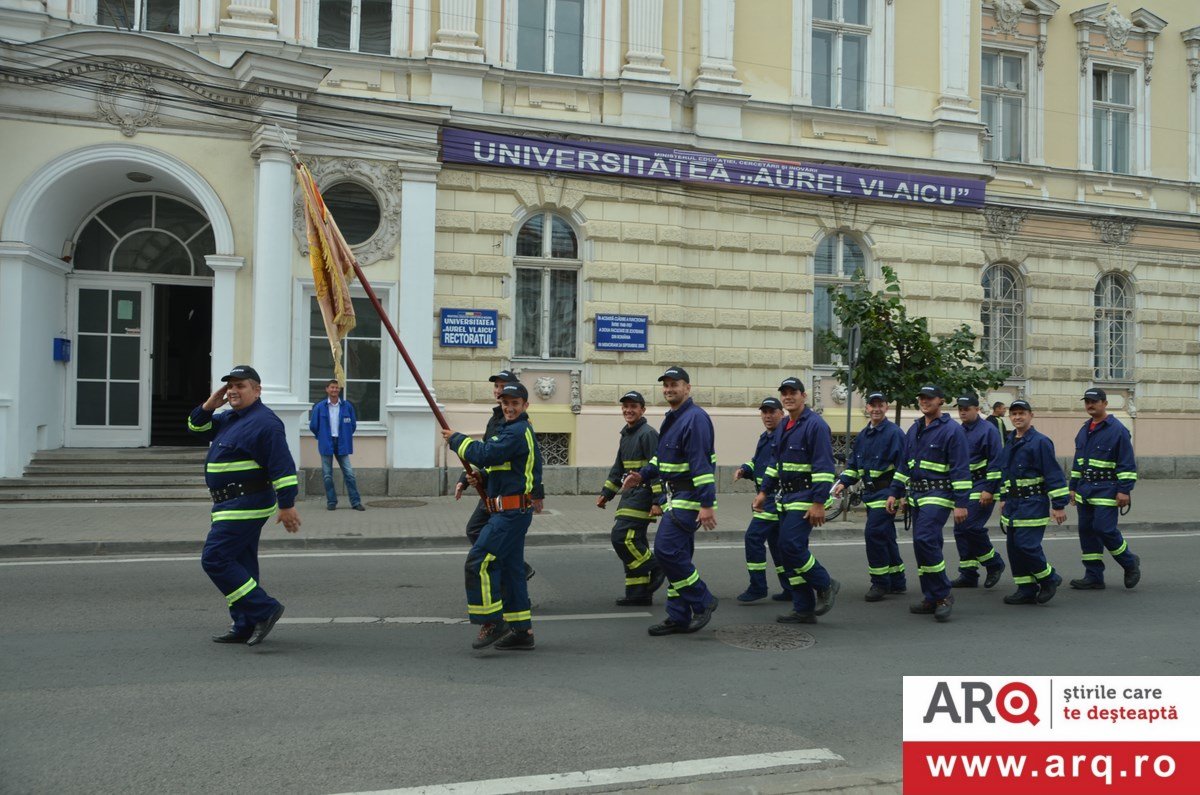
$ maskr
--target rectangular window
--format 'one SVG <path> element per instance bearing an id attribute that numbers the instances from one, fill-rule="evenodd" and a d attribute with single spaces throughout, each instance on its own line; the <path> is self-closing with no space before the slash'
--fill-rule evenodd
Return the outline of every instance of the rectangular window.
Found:
<path id="1" fill-rule="evenodd" d="M 516 65 L 519 70 L 578 76 L 583 74 L 584 0 L 518 0 L 517 13 L 517 48 Z"/>
<path id="2" fill-rule="evenodd" d="M 317 47 L 386 55 L 391 53 L 391 21 L 392 5 L 391 0 L 319 0 L 317 42 Z"/>
<path id="3" fill-rule="evenodd" d="M 811 93 L 813 104 L 817 106 L 856 110 L 865 110 L 867 93 L 867 55 L 870 33 L 867 0 L 814 0 L 813 9 L 812 54 L 811 70 L 812 80 Z"/>
<path id="4" fill-rule="evenodd" d="M 1027 89 L 1025 78 L 1025 60 L 1023 56 L 1007 53 L 985 51 L 982 56 L 981 82 L 982 92 L 982 120 L 992 135 L 985 145 L 985 159 L 1013 162 L 1024 161 L 1024 138 Z"/>
<path id="5" fill-rule="evenodd" d="M 1117 173 L 1131 173 L 1131 129 L 1135 111 L 1132 94 L 1133 75 L 1129 72 L 1112 69 L 1094 68 L 1092 78 L 1092 142 L 1093 168 L 1098 171 Z"/>
<path id="6" fill-rule="evenodd" d="M 577 359 L 578 278 L 579 272 L 575 269 L 540 267 L 516 267 L 516 291 L 514 357 L 552 359 Z"/>
<path id="7" fill-rule="evenodd" d="M 112 27 L 120 29 L 150 32 L 179 33 L 179 0 L 104 0 L 97 4 L 96 25 L 101 26 Z"/>
<path id="8" fill-rule="evenodd" d="M 367 298 L 352 298 L 357 325 L 342 342 L 343 365 L 347 380 L 343 396 L 354 404 L 359 421 L 379 421 L 381 414 L 382 372 L 382 327 L 378 316 Z M 316 299 L 312 296 L 310 304 L 309 363 L 308 378 L 310 403 L 325 398 L 325 387 L 329 380 L 335 377 L 331 349 Z"/>

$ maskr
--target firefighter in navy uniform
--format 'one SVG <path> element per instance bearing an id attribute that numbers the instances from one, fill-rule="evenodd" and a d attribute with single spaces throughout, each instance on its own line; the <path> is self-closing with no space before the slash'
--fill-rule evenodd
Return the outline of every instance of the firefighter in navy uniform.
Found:
<path id="1" fill-rule="evenodd" d="M 832 497 L 839 498 L 846 487 L 853 485 L 861 479 L 864 483 L 863 502 L 868 512 L 864 534 L 870 586 L 864 597 L 866 602 L 879 602 L 888 594 L 905 594 L 907 589 L 904 563 L 899 552 L 894 514 L 887 511 L 887 499 L 892 481 L 903 459 L 905 442 L 904 432 L 886 417 L 889 406 L 887 397 L 882 392 L 870 392 L 866 400 L 870 422 L 855 438 L 852 454 L 832 491 Z"/>
<path id="2" fill-rule="evenodd" d="M 990 505 L 993 499 L 992 487 L 998 488 L 998 496 L 1004 500 L 1001 523 L 1007 532 L 1007 549 L 1016 591 L 1003 599 L 1006 604 L 1044 604 L 1053 598 L 1062 579 L 1048 562 L 1042 548 L 1043 537 L 1051 516 L 1058 525 L 1064 522 L 1069 490 L 1062 470 L 1057 461 L 1053 442 L 1032 426 L 1033 412 L 1029 402 L 1016 400 L 1009 405 L 1009 415 L 1014 431 L 995 462 L 988 468 L 998 476 L 989 480 L 989 488 L 981 493 L 980 505 Z"/>
<path id="3" fill-rule="evenodd" d="M 773 601 L 792 601 L 792 595 L 788 577 L 778 545 L 779 531 L 779 517 L 775 504 L 774 495 L 770 495 L 760 511 L 752 511 L 752 519 L 744 535 L 745 554 L 750 583 L 747 589 L 737 597 L 738 603 L 747 604 L 762 600 L 768 596 L 766 553 L 769 549 L 782 590 L 771 597 Z M 760 416 L 765 429 L 759 437 L 753 457 L 735 471 L 734 480 L 746 479 L 754 482 L 756 491 L 761 488 L 766 469 L 775 463 L 774 439 L 776 430 L 784 415 L 782 404 L 777 398 L 767 397 L 760 403 Z"/>
<path id="4" fill-rule="evenodd" d="M 221 379 L 225 383 L 190 414 L 187 424 L 190 431 L 210 441 L 205 468 L 205 479 L 214 503 L 211 515 L 211 526 L 201 558 L 202 568 L 225 597 L 233 622 L 227 633 L 213 637 L 213 642 L 256 645 L 262 642 L 284 612 L 284 606 L 266 593 L 259 582 L 258 544 L 263 525 L 273 513 L 289 533 L 298 532 L 301 522 L 295 504 L 298 492 L 297 470 L 287 444 L 284 424 L 261 401 L 261 377 L 251 366 L 239 365 Z M 232 410 L 218 414 L 212 413 L 227 403 Z"/>
<path id="5" fill-rule="evenodd" d="M 472 647 L 478 649 L 494 644 L 499 649 L 527 650 L 535 648 L 531 626 L 531 607 L 526 583 L 524 553 L 525 540 L 535 508 L 533 494 L 542 477 L 542 456 L 527 415 L 528 393 L 522 383 L 504 383 L 499 399 L 505 421 L 495 435 L 478 441 L 449 429 L 442 429 L 442 435 L 462 459 L 484 471 L 489 518 L 469 552 L 465 566 L 468 613 L 472 623 L 482 625 Z"/>
<path id="6" fill-rule="evenodd" d="M 662 584 L 664 575 L 647 543 L 647 526 L 662 512 L 655 503 L 663 488 L 657 481 L 645 482 L 635 488 L 623 491 L 620 485 L 626 475 L 647 465 L 658 446 L 658 433 L 645 421 L 645 399 L 638 391 L 628 391 L 619 400 L 626 425 L 621 430 L 617 455 L 595 505 L 602 510 L 620 492 L 620 497 L 611 534 L 611 543 L 625 569 L 625 596 L 616 600 L 617 606 L 648 606 L 652 604 L 652 595 Z"/>
<path id="7" fill-rule="evenodd" d="M 943 555 L 944 526 L 952 512 L 955 525 L 967 519 L 971 486 L 968 446 L 962 428 L 943 412 L 944 394 L 939 386 L 926 385 L 918 392 L 918 404 L 923 416 L 915 421 L 907 433 L 905 452 L 900 469 L 894 477 L 887 505 L 889 512 L 895 513 L 897 500 L 907 495 L 910 511 L 915 511 L 912 528 L 913 542 L 923 597 L 923 601 L 910 605 L 910 613 L 932 614 L 937 621 L 944 622 L 950 618 L 954 601 Z"/>
<path id="8" fill-rule="evenodd" d="M 659 378 L 664 398 L 671 407 L 661 424 L 657 451 L 644 468 L 626 476 L 622 486 L 629 489 L 659 477 L 664 485 L 666 503 L 662 519 L 654 540 L 654 555 L 669 581 L 666 620 L 647 629 L 651 636 L 695 632 L 707 625 L 718 606 L 718 600 L 709 590 L 692 561 L 695 533 L 699 528 L 716 529 L 716 507 L 714 433 L 711 420 L 706 412 L 691 400 L 690 376 L 682 367 L 671 366 Z"/>
<path id="9" fill-rule="evenodd" d="M 776 507 L 780 514 L 779 546 L 792 590 L 792 612 L 777 616 L 778 623 L 799 624 L 816 623 L 816 618 L 832 609 L 841 586 L 816 559 L 808 547 L 811 530 L 824 524 L 826 503 L 835 478 L 831 431 L 824 419 L 805 406 L 806 395 L 803 383 L 796 377 L 787 377 L 779 385 L 781 404 L 789 416 L 777 426 L 775 434 L 775 462 L 767 468 L 763 482 L 753 504 L 756 513 L 764 508 L 770 494 L 776 494 Z"/>
<path id="10" fill-rule="evenodd" d="M 980 417 L 979 400 L 975 393 L 970 392 L 958 397 L 957 404 L 960 422 L 967 440 L 970 457 L 969 468 L 973 484 L 969 498 L 968 517 L 954 528 L 954 536 L 959 557 L 959 575 L 951 584 L 951 588 L 974 588 L 978 586 L 979 568 L 983 567 L 987 572 L 984 583 L 984 588 L 992 588 L 997 584 L 1006 567 L 1003 560 L 994 548 L 988 536 L 987 524 L 994 509 L 993 505 L 981 505 L 980 494 L 985 490 L 991 491 L 989 484 L 999 474 L 989 471 L 990 462 L 998 456 L 1003 447 L 999 432 L 993 424 Z"/>
<path id="11" fill-rule="evenodd" d="M 1120 421 L 1107 413 L 1107 397 L 1104 389 L 1087 389 L 1083 398 L 1090 419 L 1077 434 L 1070 483 L 1070 501 L 1077 506 L 1079 522 L 1078 530 L 1085 572 L 1084 577 L 1071 580 L 1070 585 L 1074 590 L 1104 589 L 1104 552 L 1106 548 L 1124 570 L 1124 587 L 1133 588 L 1141 581 L 1140 558 L 1131 551 L 1117 526 L 1119 510 L 1130 505 L 1130 494 L 1137 481 L 1136 463 L 1130 433 Z"/>

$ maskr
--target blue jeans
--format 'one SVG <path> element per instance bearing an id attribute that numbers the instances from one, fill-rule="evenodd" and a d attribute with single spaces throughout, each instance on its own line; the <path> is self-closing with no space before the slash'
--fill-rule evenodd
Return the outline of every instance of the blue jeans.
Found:
<path id="1" fill-rule="evenodd" d="M 332 461 L 336 457 L 342 472 L 347 492 L 352 506 L 358 506 L 361 502 L 361 498 L 357 488 L 356 480 L 349 455 L 321 455 L 324 485 L 328 505 L 337 505 L 337 496 L 334 486 Z"/>

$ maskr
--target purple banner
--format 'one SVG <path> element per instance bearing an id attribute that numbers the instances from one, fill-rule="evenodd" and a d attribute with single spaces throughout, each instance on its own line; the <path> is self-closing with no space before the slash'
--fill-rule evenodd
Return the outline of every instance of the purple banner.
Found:
<path id="1" fill-rule="evenodd" d="M 739 188 L 747 188 L 923 205 L 931 207 L 982 208 L 985 200 L 985 182 L 977 180 L 838 166 L 724 157 L 702 151 L 606 143 L 517 137 L 465 129 L 445 128 L 442 132 L 442 162 L 551 171 L 582 175 L 615 176 Z"/>

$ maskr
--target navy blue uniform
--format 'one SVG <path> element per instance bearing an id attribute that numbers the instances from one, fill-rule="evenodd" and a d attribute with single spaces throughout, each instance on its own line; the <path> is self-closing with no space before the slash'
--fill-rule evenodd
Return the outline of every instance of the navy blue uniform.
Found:
<path id="1" fill-rule="evenodd" d="M 989 473 L 989 466 L 998 456 L 1003 447 L 1003 442 L 995 425 L 980 417 L 974 423 L 961 423 L 967 441 L 970 457 L 969 467 L 972 483 L 966 520 L 955 526 L 954 535 L 960 560 L 959 567 L 960 577 L 973 584 L 979 580 L 979 567 L 983 567 L 989 571 L 1005 569 L 1004 561 L 997 553 L 989 539 L 987 525 L 995 507 L 993 502 L 983 507 L 980 502 L 980 496 L 983 491 L 989 491 L 989 482 L 993 482 L 992 475 L 999 477 L 998 473 Z"/>
<path id="2" fill-rule="evenodd" d="M 855 437 L 853 451 L 839 480 L 846 486 L 852 486 L 860 480 L 864 480 L 863 501 L 867 511 L 867 519 L 864 533 L 870 581 L 887 592 L 902 593 L 906 590 L 905 567 L 898 549 L 895 516 L 886 510 L 886 503 L 892 481 L 903 460 L 905 440 L 903 431 L 894 423 L 885 418 L 876 426 L 869 424 Z"/>
<path id="3" fill-rule="evenodd" d="M 647 541 L 647 528 L 653 520 L 649 511 L 663 488 L 657 481 L 645 482 L 622 493 L 620 484 L 626 474 L 641 470 L 657 450 L 658 434 L 642 416 L 630 427 L 627 423 L 621 430 L 617 454 L 600 493 L 607 502 L 620 494 L 610 541 L 625 569 L 625 595 L 630 598 L 649 596 L 652 574 L 659 568 Z"/>
<path id="4" fill-rule="evenodd" d="M 711 420 L 705 411 L 688 398 L 677 407 L 667 412 L 660 428 L 656 453 L 639 472 L 644 483 L 660 477 L 667 495 L 663 518 L 654 540 L 654 555 L 668 579 L 667 610 L 669 620 L 677 624 L 687 625 L 694 615 L 701 613 L 715 601 L 692 561 L 695 533 L 699 526 L 698 513 L 701 508 L 716 508 L 714 433 Z"/>
<path id="5" fill-rule="evenodd" d="M 187 422 L 189 430 L 210 441 L 205 467 L 205 480 L 209 489 L 217 490 L 241 483 L 248 493 L 214 503 L 211 515 L 211 525 L 201 559 L 203 569 L 225 597 L 232 617 L 234 633 L 249 635 L 256 623 L 268 619 L 280 603 L 268 595 L 259 582 L 258 544 L 263 525 L 277 510 L 294 507 L 298 492 L 296 467 L 288 447 L 283 422 L 268 408 L 258 400 L 244 408 L 215 414 L 199 406 L 192 411 Z"/>
<path id="6" fill-rule="evenodd" d="M 950 595 L 950 582 L 945 573 L 946 564 L 943 556 L 944 526 L 954 508 L 968 508 L 972 483 L 969 472 L 969 454 L 965 435 L 960 425 L 944 413 L 927 425 L 924 417 L 918 418 L 907 432 L 905 452 L 900 468 L 893 480 L 892 495 L 898 498 L 908 495 L 910 510 L 915 512 L 912 527 L 914 547 L 923 596 L 926 602 L 935 603 Z"/>
<path id="7" fill-rule="evenodd" d="M 1018 594 L 1035 595 L 1039 589 L 1039 583 L 1050 579 L 1056 586 L 1062 579 L 1047 561 L 1042 548 L 1043 535 L 1049 522 L 1049 508 L 1062 509 L 1067 505 L 1069 491 L 1063 472 L 1056 460 L 1053 442 L 1031 426 L 1022 437 L 1011 433 L 1001 453 L 988 469 L 998 477 L 991 479 L 990 487 L 998 487 L 1000 497 L 1005 501 L 1000 522 L 1007 532 L 1007 548 L 1014 581 L 1018 587 Z"/>
<path id="8" fill-rule="evenodd" d="M 831 431 L 822 417 L 806 406 L 797 419 L 785 418 L 775 430 L 775 461 L 766 471 L 760 491 L 766 496 L 776 493 L 776 506 L 780 513 L 780 536 L 779 547 L 792 589 L 794 613 L 811 614 L 815 607 L 815 591 L 824 591 L 831 587 L 831 576 L 808 549 L 811 526 L 806 514 L 813 504 L 826 504 L 835 476 Z"/>
<path id="9" fill-rule="evenodd" d="M 749 573 L 750 585 L 746 592 L 747 597 L 764 597 L 768 592 L 766 572 L 767 568 L 766 555 L 768 546 L 779 581 L 784 590 L 790 594 L 791 588 L 781 554 L 778 547 L 779 527 L 779 517 L 775 503 L 774 494 L 770 494 L 760 511 L 754 512 L 744 538 L 746 564 Z M 767 468 L 776 462 L 774 447 L 775 432 L 765 430 L 759 437 L 753 457 L 739 468 L 744 478 L 752 480 L 756 486 L 756 490 L 761 488 Z"/>
<path id="10" fill-rule="evenodd" d="M 1102 583 L 1104 576 L 1104 549 L 1108 551 L 1123 568 L 1130 569 L 1137 561 L 1117 527 L 1119 514 L 1116 498 L 1118 494 L 1130 494 L 1137 481 L 1136 463 L 1130 433 L 1120 421 L 1109 415 L 1092 430 L 1090 421 L 1084 424 L 1076 436 L 1070 484 L 1070 489 L 1075 492 L 1079 524 L 1078 530 L 1086 579 Z"/>
<path id="11" fill-rule="evenodd" d="M 542 481 L 542 456 L 526 413 L 521 413 L 517 418 L 503 423 L 494 436 L 478 441 L 459 433 L 452 434 L 448 442 L 462 459 L 483 471 L 486 476 L 486 489 L 489 499 L 505 497 L 523 497 L 524 506 L 491 513 L 469 553 L 465 565 L 466 591 L 469 617 L 472 623 L 481 624 L 497 623 L 502 619 L 519 631 L 531 628 L 531 608 L 526 582 L 524 554 L 525 538 L 532 520 L 532 494 Z"/>

